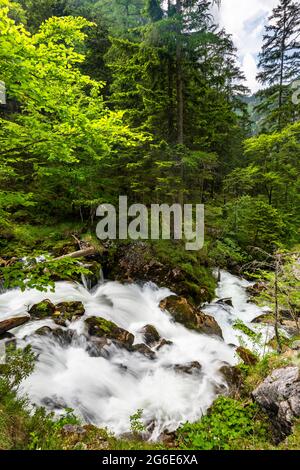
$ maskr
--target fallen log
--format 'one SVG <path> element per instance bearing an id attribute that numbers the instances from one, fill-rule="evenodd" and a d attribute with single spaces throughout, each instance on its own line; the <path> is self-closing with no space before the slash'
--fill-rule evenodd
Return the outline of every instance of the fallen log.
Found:
<path id="1" fill-rule="evenodd" d="M 97 254 L 99 252 L 93 247 L 87 247 L 89 248 L 82 249 L 75 252 L 69 253 L 61 256 L 54 259 L 54 261 L 56 261 L 67 258 L 79 258 L 83 257 L 90 256 Z"/>

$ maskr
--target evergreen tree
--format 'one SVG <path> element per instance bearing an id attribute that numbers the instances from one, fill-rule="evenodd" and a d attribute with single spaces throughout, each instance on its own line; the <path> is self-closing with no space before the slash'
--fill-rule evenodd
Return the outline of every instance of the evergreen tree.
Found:
<path id="1" fill-rule="evenodd" d="M 280 0 L 279 4 L 273 11 L 266 29 L 262 51 L 259 57 L 259 68 L 261 69 L 257 77 L 260 82 L 270 88 L 259 94 L 263 98 L 263 102 L 260 108 L 262 112 L 267 113 L 269 122 L 279 130 L 288 122 L 291 95 L 289 88 L 294 79 L 299 78 L 300 60 L 300 4 L 292 0 Z"/>

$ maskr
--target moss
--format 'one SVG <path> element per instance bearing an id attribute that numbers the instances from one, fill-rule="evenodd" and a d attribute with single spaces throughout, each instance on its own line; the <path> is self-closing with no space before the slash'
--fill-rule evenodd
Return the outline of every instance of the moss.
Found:
<path id="1" fill-rule="evenodd" d="M 55 251 L 60 252 L 68 243 L 75 247 L 77 243 L 72 239 L 72 234 L 82 232 L 82 223 L 66 222 L 55 225 L 29 225 L 31 224 L 14 225 L 10 235 L 9 240 L 7 240 L 1 235 L 0 244 L 2 256 L 9 257 L 22 257 L 28 255 L 32 255 L 33 251 L 42 253 Z"/>
<path id="2" fill-rule="evenodd" d="M 256 364 L 251 366 L 241 365 L 238 366 L 243 374 L 244 379 L 243 396 L 249 396 L 256 387 L 275 369 L 289 365 L 291 363 L 290 359 L 276 353 L 271 353 L 266 355 Z"/>
<path id="3" fill-rule="evenodd" d="M 122 282 L 131 281 L 151 281 L 162 287 L 167 287 L 177 294 L 185 297 L 197 304 L 204 303 L 213 299 L 215 290 L 217 283 L 212 273 L 212 269 L 206 256 L 202 254 L 201 250 L 198 252 L 192 252 L 186 251 L 185 246 L 183 242 L 175 242 L 171 240 L 160 240 L 156 241 L 143 242 L 139 241 L 135 242 L 117 242 L 109 244 L 103 260 L 104 271 L 107 277 L 111 279 L 116 279 Z"/>
<path id="4" fill-rule="evenodd" d="M 46 318 L 52 316 L 55 310 L 55 307 L 50 300 L 46 299 L 31 307 L 29 311 L 30 315 L 34 317 L 41 318 L 39 319 Z"/>
<path id="5" fill-rule="evenodd" d="M 112 322 L 101 317 L 93 317 L 86 320 L 86 321 L 89 326 L 97 328 L 98 332 L 102 331 L 105 333 L 110 334 L 115 332 L 118 327 L 115 323 Z"/>
<path id="6" fill-rule="evenodd" d="M 217 283 L 215 278 L 212 274 L 212 269 L 205 249 L 197 251 L 187 251 L 183 243 L 180 242 L 176 243 L 166 240 L 158 240 L 160 241 L 150 243 L 159 261 L 174 268 L 179 268 L 185 274 L 183 284 L 190 293 L 190 298 L 195 299 L 200 299 L 200 301 L 209 301 L 213 299 Z"/>

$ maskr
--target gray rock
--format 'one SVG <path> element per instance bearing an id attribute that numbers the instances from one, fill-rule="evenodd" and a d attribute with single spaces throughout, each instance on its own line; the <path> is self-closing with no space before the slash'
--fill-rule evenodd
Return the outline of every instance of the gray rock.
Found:
<path id="1" fill-rule="evenodd" d="M 274 436 L 277 441 L 281 440 L 291 433 L 294 420 L 300 417 L 300 375 L 298 367 L 293 366 L 274 370 L 254 391 L 252 395 L 254 399 L 268 415 L 274 427 Z"/>
<path id="2" fill-rule="evenodd" d="M 291 345 L 291 349 L 293 350 L 297 350 L 296 351 L 300 350 L 300 340 L 298 340 L 294 341 Z"/>
<path id="3" fill-rule="evenodd" d="M 197 361 L 193 361 L 185 364 L 175 364 L 175 365 L 171 367 L 177 372 L 191 375 L 192 374 L 196 373 L 200 373 L 202 368 L 201 364 Z"/>
<path id="4" fill-rule="evenodd" d="M 64 435 L 76 434 L 79 435 L 85 435 L 87 431 L 86 430 L 85 428 L 79 425 L 74 425 L 68 424 L 63 426 L 62 431 Z"/>

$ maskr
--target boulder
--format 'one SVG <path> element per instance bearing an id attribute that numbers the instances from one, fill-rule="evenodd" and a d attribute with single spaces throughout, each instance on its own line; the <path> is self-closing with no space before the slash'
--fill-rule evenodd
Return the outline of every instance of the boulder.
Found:
<path id="1" fill-rule="evenodd" d="M 214 281 L 209 269 L 207 269 L 207 274 L 209 281 L 196 273 L 198 266 L 197 261 L 191 261 L 190 269 L 185 269 L 183 262 L 179 264 L 170 256 L 166 256 L 157 249 L 154 244 L 150 244 L 139 240 L 135 241 L 115 244 L 110 242 L 106 246 L 107 250 L 102 259 L 103 268 L 105 273 L 109 273 L 109 277 L 121 282 L 151 282 L 160 287 L 167 287 L 176 294 L 191 298 L 198 304 L 212 300 L 213 290 L 211 286 Z M 181 242 L 174 242 L 174 254 L 176 251 L 176 244 Z"/>
<path id="2" fill-rule="evenodd" d="M 97 285 L 98 284 L 100 280 L 101 270 L 102 269 L 101 264 L 97 261 L 93 261 L 84 265 L 90 272 L 90 273 L 87 277 L 86 275 L 88 287 L 90 289 Z"/>
<path id="3" fill-rule="evenodd" d="M 173 345 L 173 342 L 169 340 L 167 340 L 164 338 L 163 338 L 156 347 L 156 350 L 159 351 L 162 347 L 166 346 L 170 346 Z"/>
<path id="4" fill-rule="evenodd" d="M 88 332 L 91 336 L 95 336 L 99 338 L 106 338 L 111 340 L 115 343 L 119 345 L 130 349 L 132 347 L 134 340 L 134 335 L 126 330 L 118 326 L 114 323 L 103 318 L 99 317 L 89 317 L 85 322 L 88 328 Z"/>
<path id="5" fill-rule="evenodd" d="M 231 307 L 233 307 L 232 298 L 225 298 L 217 300 L 218 305 L 219 304 L 223 304 L 227 305 Z"/>
<path id="6" fill-rule="evenodd" d="M 13 317 L 0 321 L 0 335 L 1 335 L 13 329 L 26 323 L 30 320 L 30 316 L 21 316 L 19 317 Z"/>
<path id="7" fill-rule="evenodd" d="M 42 405 L 48 408 L 52 411 L 64 410 L 65 411 L 68 407 L 68 405 L 64 399 L 65 398 L 60 397 L 55 394 L 53 395 L 48 397 L 44 397 L 41 401 Z"/>
<path id="8" fill-rule="evenodd" d="M 228 364 L 224 364 L 220 369 L 221 374 L 225 380 L 228 387 L 227 395 L 228 395 L 234 398 L 234 397 L 238 396 L 243 384 L 242 372 L 241 371 L 238 367 L 232 366 Z"/>
<path id="9" fill-rule="evenodd" d="M 91 357 L 103 357 L 107 358 L 109 357 L 109 353 L 108 352 L 105 348 L 108 344 L 107 340 L 104 338 L 101 338 L 93 337 L 89 339 L 87 343 L 86 350 Z"/>
<path id="10" fill-rule="evenodd" d="M 53 312 L 54 322 L 60 326 L 67 326 L 68 322 L 76 321 L 77 319 L 85 314 L 85 310 L 82 302 L 73 301 L 71 302 L 64 302 L 60 303 L 55 306 L 55 311 Z"/>
<path id="11" fill-rule="evenodd" d="M 275 321 L 274 317 L 272 314 L 268 313 L 267 314 L 263 314 L 259 316 L 254 319 L 253 319 L 251 323 L 260 324 L 267 324 L 274 325 Z"/>
<path id="12" fill-rule="evenodd" d="M 47 336 L 52 333 L 52 329 L 48 326 L 44 326 L 40 328 L 35 331 L 34 334 L 40 336 Z"/>
<path id="13" fill-rule="evenodd" d="M 29 313 L 33 318 L 37 318 L 41 319 L 49 317 L 53 315 L 56 309 L 54 305 L 49 299 L 46 299 L 34 305 L 30 308 Z"/>
<path id="14" fill-rule="evenodd" d="M 51 334 L 56 341 L 62 346 L 64 347 L 69 345 L 73 343 L 74 340 L 78 340 L 79 337 L 76 331 L 70 329 L 66 329 L 58 328 L 52 331 Z"/>
<path id="15" fill-rule="evenodd" d="M 252 366 L 257 364 L 258 360 L 257 356 L 249 350 L 241 346 L 236 349 L 236 352 L 240 358 L 241 358 L 245 365 Z"/>
<path id="16" fill-rule="evenodd" d="M 291 336 L 296 336 L 300 334 L 299 320 L 298 322 L 297 322 L 293 320 L 281 320 L 280 322 L 280 326 L 281 326 L 283 330 L 285 330 L 288 335 Z"/>
<path id="17" fill-rule="evenodd" d="M 300 349 L 300 340 L 296 340 L 292 342 L 291 347 L 292 350 L 299 351 Z"/>
<path id="18" fill-rule="evenodd" d="M 192 361 L 192 362 L 184 364 L 176 364 L 173 366 L 172 366 L 175 371 L 181 373 L 188 374 L 190 375 L 194 373 L 198 373 L 200 372 L 202 368 L 201 364 L 197 361 Z"/>
<path id="19" fill-rule="evenodd" d="M 54 305 L 49 299 L 45 299 L 37 304 L 33 305 L 29 311 L 30 315 L 31 315 L 35 318 L 42 319 L 52 317 L 55 323 L 61 326 L 67 326 L 68 322 L 74 321 L 85 314 L 85 310 L 82 302 L 72 301 L 68 302 L 64 302 Z"/>
<path id="20" fill-rule="evenodd" d="M 268 415 L 273 425 L 275 433 L 275 438 L 278 442 L 283 439 L 292 432 L 292 427 L 295 419 L 300 418 L 300 372 L 297 366 L 275 369 L 252 393 L 254 399 Z"/>
<path id="21" fill-rule="evenodd" d="M 145 325 L 141 331 L 143 334 L 144 341 L 146 345 L 151 346 L 151 347 L 157 344 L 161 339 L 161 338 L 156 328 L 152 325 L 148 325 Z"/>
<path id="22" fill-rule="evenodd" d="M 256 283 L 251 285 L 246 288 L 247 293 L 254 297 L 255 296 L 259 295 L 262 292 L 267 289 L 267 284 L 264 282 L 258 282 Z"/>
<path id="23" fill-rule="evenodd" d="M 188 328 L 193 329 L 201 333 L 212 335 L 216 335 L 222 338 L 222 331 L 220 327 L 216 321 L 213 317 L 205 314 L 200 310 L 189 302 L 186 298 L 173 295 L 163 300 L 160 304 L 160 308 L 167 311 L 171 314 L 175 321 L 181 323 Z"/>
<path id="24" fill-rule="evenodd" d="M 132 351 L 135 352 L 137 352 L 152 360 L 155 359 L 156 355 L 155 352 L 150 349 L 147 345 L 143 344 L 137 344 L 132 347 Z"/>

